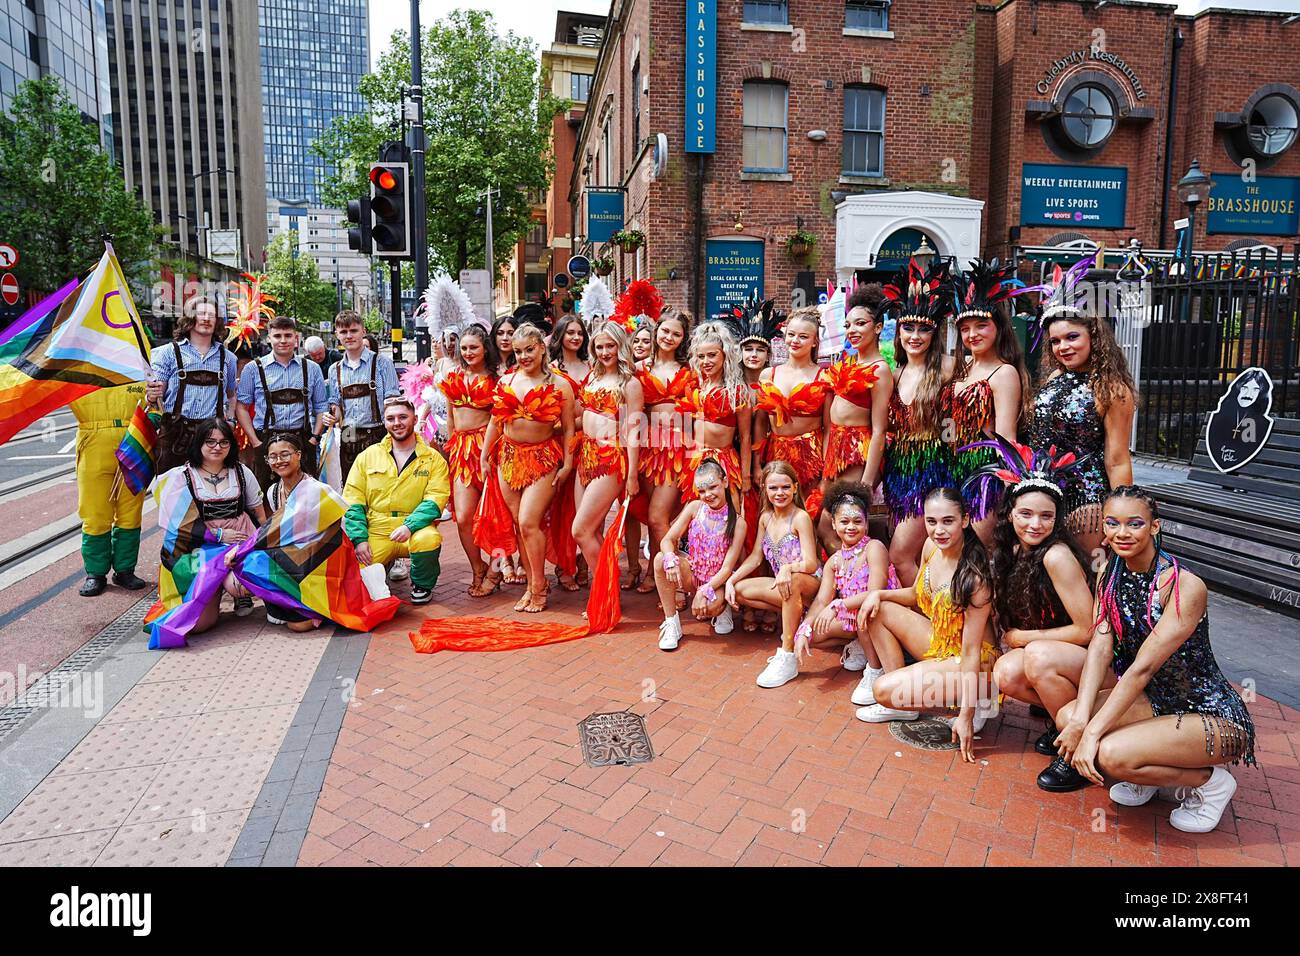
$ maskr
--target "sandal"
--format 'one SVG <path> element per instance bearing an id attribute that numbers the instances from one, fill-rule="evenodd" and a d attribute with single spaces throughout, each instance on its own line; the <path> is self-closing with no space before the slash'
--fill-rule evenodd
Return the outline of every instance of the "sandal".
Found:
<path id="1" fill-rule="evenodd" d="M 635 588 L 635 592 L 639 594 L 649 594 L 657 591 L 657 584 L 652 575 L 643 578 Z"/>
<path id="2" fill-rule="evenodd" d="M 475 573 L 472 583 L 467 592 L 471 597 L 484 598 L 493 594 L 500 589 L 502 582 L 502 573 L 498 571 L 488 571 L 485 566 L 483 573 Z"/>
<path id="3" fill-rule="evenodd" d="M 632 571 L 630 579 L 624 580 L 620 585 L 620 589 L 625 591 L 635 589 L 642 580 L 644 575 L 643 570 L 638 561 L 635 571 Z"/>
<path id="4" fill-rule="evenodd" d="M 547 610 L 547 599 L 549 592 L 549 587 L 542 591 L 537 593 L 529 592 L 526 596 L 527 600 L 525 605 L 520 609 L 526 613 L 540 613 Z"/>
<path id="5" fill-rule="evenodd" d="M 557 571 L 556 578 L 559 587 L 566 592 L 575 592 L 579 590 L 580 586 L 574 577 L 562 575 Z"/>
<path id="6" fill-rule="evenodd" d="M 758 624 L 752 609 L 747 607 L 742 611 L 742 630 L 747 633 L 755 633 L 758 629 Z"/>
<path id="7" fill-rule="evenodd" d="M 531 591 L 525 591 L 524 595 L 518 600 L 513 609 L 514 611 L 519 612 L 524 611 L 531 597 Z"/>
<path id="8" fill-rule="evenodd" d="M 585 562 L 580 560 L 575 580 L 580 587 L 585 587 L 589 585 L 590 581 L 590 571 Z"/>
<path id="9" fill-rule="evenodd" d="M 516 585 L 526 583 L 527 579 L 526 573 L 522 567 L 516 565 L 510 564 L 504 569 L 503 582 L 508 585 Z"/>

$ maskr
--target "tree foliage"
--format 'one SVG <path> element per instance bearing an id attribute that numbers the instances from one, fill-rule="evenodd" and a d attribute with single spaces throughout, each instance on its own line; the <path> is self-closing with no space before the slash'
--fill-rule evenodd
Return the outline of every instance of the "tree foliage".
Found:
<path id="1" fill-rule="evenodd" d="M 550 151 L 552 120 L 570 104 L 541 88 L 534 44 L 510 31 L 501 36 L 488 12 L 457 10 L 425 30 L 422 39 L 428 239 L 431 274 L 483 267 L 486 239 L 484 218 L 480 213 L 489 186 L 501 190 L 493 203 L 494 265 L 504 261 L 531 226 L 530 191 L 545 191 L 554 172 L 554 158 Z M 383 141 L 400 139 L 402 91 L 410 84 L 410 49 L 408 33 L 396 31 L 375 72 L 364 77 L 358 86 L 369 113 L 335 120 L 312 149 L 334 168 L 321 187 L 326 204 L 340 207 L 368 191 L 367 172 Z"/>
<path id="2" fill-rule="evenodd" d="M 274 306 L 277 314 L 295 317 L 304 336 L 322 327 L 330 328 L 336 315 L 338 295 L 334 285 L 321 279 L 317 263 L 311 256 L 298 249 L 294 231 L 278 233 L 267 247 L 267 278 L 264 284 L 265 291 L 275 297 Z"/>
<path id="3" fill-rule="evenodd" d="M 15 271 L 23 287 L 49 294 L 73 277 L 86 274 L 103 254 L 103 234 L 111 235 L 116 254 L 127 273 L 138 280 L 151 270 L 160 231 L 149 208 L 125 187 L 123 177 L 108 154 L 100 148 L 98 126 L 86 121 L 54 77 L 21 82 L 7 112 L 0 113 L 0 240 L 18 246 L 21 258 Z"/>

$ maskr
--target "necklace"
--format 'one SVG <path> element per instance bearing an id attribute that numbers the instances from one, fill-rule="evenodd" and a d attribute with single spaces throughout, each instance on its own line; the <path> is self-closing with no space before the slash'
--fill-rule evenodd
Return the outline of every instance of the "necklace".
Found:
<path id="1" fill-rule="evenodd" d="M 218 473 L 213 474 L 202 468 L 199 469 L 201 476 L 215 489 L 218 485 L 226 476 L 226 469 L 223 467 Z"/>

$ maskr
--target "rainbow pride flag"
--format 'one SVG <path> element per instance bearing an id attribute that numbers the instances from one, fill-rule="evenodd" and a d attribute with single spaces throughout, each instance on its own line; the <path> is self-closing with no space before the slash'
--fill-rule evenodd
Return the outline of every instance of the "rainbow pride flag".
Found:
<path id="1" fill-rule="evenodd" d="M 364 632 L 393 617 L 402 602 L 396 597 L 373 601 L 364 585 L 352 545 L 343 533 L 342 518 L 347 506 L 342 497 L 327 486 L 306 475 L 257 535 L 237 545 L 217 545 L 215 533 L 206 527 L 189 492 L 181 466 L 162 475 L 155 487 L 159 525 L 163 529 L 158 602 L 146 613 L 144 630 L 149 633 L 151 650 L 184 646 L 197 620 L 213 600 L 219 600 L 223 582 L 229 570 L 253 594 L 268 603 Z M 233 550 L 235 555 L 229 567 L 225 557 Z"/>
<path id="2" fill-rule="evenodd" d="M 118 461 L 124 483 L 132 495 L 140 494 L 152 481 L 155 474 L 155 451 L 161 414 L 150 410 L 143 405 L 138 405 L 128 428 L 115 454 Z"/>
<path id="3" fill-rule="evenodd" d="M 108 244 L 98 265 L 84 281 L 73 280 L 31 308 L 0 334 L 0 444 L 45 415 L 98 388 L 145 380 L 149 371 L 148 339 L 121 268 Z"/>

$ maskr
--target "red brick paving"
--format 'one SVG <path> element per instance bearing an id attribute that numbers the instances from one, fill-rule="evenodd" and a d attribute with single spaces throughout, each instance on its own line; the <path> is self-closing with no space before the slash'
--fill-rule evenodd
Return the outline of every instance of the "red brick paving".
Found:
<path id="1" fill-rule="evenodd" d="M 842 671 L 835 655 L 819 654 L 798 679 L 777 690 L 758 689 L 753 680 L 774 648 L 775 636 L 738 632 L 721 639 L 693 621 L 677 653 L 658 651 L 654 597 L 624 594 L 624 622 L 616 632 L 565 644 L 511 652 L 415 654 L 406 636 L 424 617 L 409 609 L 373 637 L 299 861 L 300 865 L 752 866 L 1296 865 L 1300 857 L 1300 713 L 1263 698 L 1254 702 L 1259 768 L 1232 768 L 1241 786 L 1218 831 L 1199 837 L 1170 828 L 1168 802 L 1121 809 L 1099 787 L 1067 795 L 1046 794 L 1033 781 L 1047 761 L 1030 748 L 1041 726 L 1014 702 L 984 731 L 974 766 L 952 751 L 924 752 L 895 741 L 886 726 L 858 722 L 849 698 L 858 676 Z M 645 716 L 657 757 L 650 764 L 589 769 L 582 760 L 576 724 L 591 713 L 628 709 Z M 494 615 L 510 620 L 518 586 L 482 602 L 464 595 L 470 576 L 457 544 L 449 542 L 438 597 L 426 616 Z M 585 598 L 556 590 L 545 618 L 573 622 Z"/>

